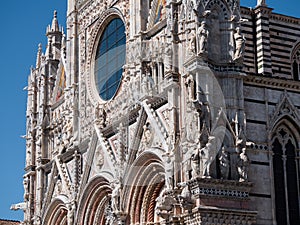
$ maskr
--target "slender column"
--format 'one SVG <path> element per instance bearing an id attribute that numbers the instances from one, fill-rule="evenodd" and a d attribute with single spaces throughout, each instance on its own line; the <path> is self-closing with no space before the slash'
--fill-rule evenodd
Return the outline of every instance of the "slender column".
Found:
<path id="1" fill-rule="evenodd" d="M 289 209 L 288 198 L 287 177 L 286 164 L 287 166 L 287 155 L 286 157 L 285 152 L 286 150 L 284 146 L 282 150 L 283 152 L 282 158 L 283 162 L 284 176 L 285 191 L 286 207 L 286 211 L 287 221 L 289 225 Z"/>

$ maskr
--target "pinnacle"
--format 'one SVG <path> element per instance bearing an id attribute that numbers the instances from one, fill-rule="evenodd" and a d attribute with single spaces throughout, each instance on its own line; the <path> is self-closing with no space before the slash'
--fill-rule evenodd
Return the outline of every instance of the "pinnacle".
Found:
<path id="1" fill-rule="evenodd" d="M 57 12 L 55 9 L 54 13 L 51 27 L 51 31 L 54 32 L 58 32 L 59 30 L 59 26 L 57 18 Z"/>
<path id="2" fill-rule="evenodd" d="M 42 44 L 40 43 L 39 42 L 37 55 L 36 64 L 36 68 L 39 68 L 41 64 L 42 49 Z"/>

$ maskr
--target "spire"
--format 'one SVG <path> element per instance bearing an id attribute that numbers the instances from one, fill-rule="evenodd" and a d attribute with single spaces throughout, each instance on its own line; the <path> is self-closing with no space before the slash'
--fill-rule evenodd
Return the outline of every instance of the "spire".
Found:
<path id="1" fill-rule="evenodd" d="M 36 69 L 40 68 L 41 63 L 42 49 L 42 45 L 41 42 L 38 46 L 38 49 L 36 61 Z"/>
<path id="2" fill-rule="evenodd" d="M 52 21 L 51 32 L 59 32 L 59 26 L 57 18 L 57 12 L 55 9 L 53 19 Z"/>

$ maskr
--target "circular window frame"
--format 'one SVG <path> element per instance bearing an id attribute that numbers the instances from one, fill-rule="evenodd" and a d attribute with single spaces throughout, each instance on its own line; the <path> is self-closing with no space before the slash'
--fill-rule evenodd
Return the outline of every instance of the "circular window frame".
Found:
<path id="1" fill-rule="evenodd" d="M 120 88 L 123 78 L 123 74 L 120 80 L 118 87 L 115 92 L 115 93 L 111 99 L 107 100 L 102 99 L 97 89 L 95 78 L 95 63 L 98 46 L 102 35 L 108 25 L 112 20 L 117 18 L 121 19 L 125 27 L 125 33 L 126 29 L 124 18 L 120 11 L 115 8 L 110 8 L 103 13 L 96 21 L 90 36 L 88 46 L 89 44 L 88 51 L 87 70 L 90 73 L 86 77 L 87 92 L 89 97 L 91 100 L 93 105 L 97 105 L 98 103 L 103 104 L 112 101 L 116 96 Z M 125 58 L 126 61 L 126 55 Z"/>

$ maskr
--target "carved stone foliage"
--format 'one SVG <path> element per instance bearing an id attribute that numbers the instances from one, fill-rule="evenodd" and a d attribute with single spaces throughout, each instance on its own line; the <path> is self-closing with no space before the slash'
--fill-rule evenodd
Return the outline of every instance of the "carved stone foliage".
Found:
<path id="1" fill-rule="evenodd" d="M 92 104 L 90 100 L 87 95 L 87 88 L 85 83 L 83 81 L 80 86 L 79 101 L 79 114 L 80 118 L 83 118 L 80 121 L 81 133 L 80 138 L 81 140 L 85 140 L 87 137 L 91 137 L 94 128 L 95 114 L 95 109 Z"/>
<path id="2" fill-rule="evenodd" d="M 51 119 L 50 128 L 51 128 L 49 141 L 53 143 L 49 145 L 52 146 L 51 155 L 54 155 L 69 147 L 77 144 L 76 140 L 77 136 L 77 132 L 74 129 L 74 120 L 73 122 L 74 114 L 73 110 L 75 104 L 74 100 L 76 97 L 76 92 L 72 89 L 68 89 L 65 94 L 64 101 L 51 111 Z"/>
<path id="3" fill-rule="evenodd" d="M 80 27 L 84 28 L 86 27 L 94 21 L 96 20 L 99 15 L 100 14 L 105 10 L 108 8 L 108 1 L 101 0 L 97 0 L 95 1 L 89 1 L 89 3 L 88 4 L 84 6 L 84 10 L 80 10 L 78 16 L 78 18 L 80 22 Z M 82 0 L 78 3 L 80 4 L 84 1 Z"/>
<path id="4" fill-rule="evenodd" d="M 170 63 L 170 58 L 172 54 L 171 41 L 164 33 L 158 35 L 155 39 L 139 41 L 135 40 L 128 43 L 127 46 L 126 56 L 126 60 L 128 64 L 135 64 L 138 62 L 142 61 L 149 62 L 153 60 L 153 59 L 159 62 L 165 62 L 163 63 L 167 65 L 172 63 Z"/>

